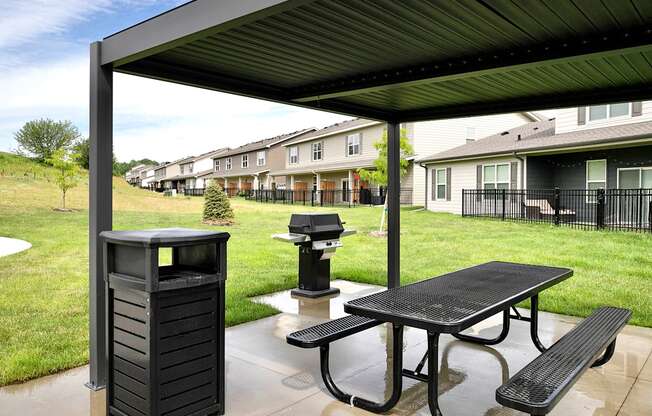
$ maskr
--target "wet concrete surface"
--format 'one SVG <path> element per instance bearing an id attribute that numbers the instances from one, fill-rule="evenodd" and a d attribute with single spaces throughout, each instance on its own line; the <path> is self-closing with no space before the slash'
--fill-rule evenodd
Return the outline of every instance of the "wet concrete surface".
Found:
<path id="1" fill-rule="evenodd" d="M 342 289 L 339 296 L 321 300 L 295 299 L 287 291 L 255 299 L 271 305 L 283 312 L 275 316 L 227 329 L 226 340 L 227 415 L 318 415 L 322 416 L 367 415 L 372 414 L 337 401 L 325 391 L 319 371 L 319 352 L 315 349 L 304 350 L 287 345 L 284 337 L 292 331 L 343 315 L 342 303 L 383 289 L 379 287 L 335 280 L 334 285 Z M 443 334 L 440 341 L 440 406 L 445 416 L 491 415 L 524 415 L 495 403 L 495 388 L 537 356 L 538 352 L 530 341 L 528 323 L 513 322 L 510 334 L 506 341 L 492 348 L 468 344 Z M 652 415 L 652 329 L 627 326 L 619 338 L 614 358 L 604 367 L 588 370 L 550 415 L 556 416 L 615 416 Z M 0 389 L 0 416 L 105 415 L 104 391 L 92 392 L 84 387 L 88 374 L 88 367 L 82 367 L 54 375 Z M 387 368 L 391 361 L 391 330 L 382 325 L 331 344 L 331 370 L 335 380 L 343 390 L 373 400 L 380 400 L 390 393 L 391 378 Z M 391 415 L 428 415 L 426 384 L 405 377 L 402 398 Z M 579 318 L 540 313 L 540 339 L 548 346 L 574 327 Z M 423 331 L 406 327 L 404 339 L 404 368 L 414 368 L 426 351 L 426 335 Z M 470 329 L 470 333 L 490 337 L 500 332 L 501 318 L 496 316 Z"/>

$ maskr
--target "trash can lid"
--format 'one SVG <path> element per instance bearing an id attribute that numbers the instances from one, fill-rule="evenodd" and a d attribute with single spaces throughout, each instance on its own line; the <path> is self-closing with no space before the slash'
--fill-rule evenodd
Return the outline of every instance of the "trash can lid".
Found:
<path id="1" fill-rule="evenodd" d="M 230 234 L 226 232 L 202 230 L 183 228 L 164 228 L 160 229 L 133 230 L 113 231 L 104 231 L 99 234 L 106 241 L 117 243 L 123 242 L 128 243 L 139 243 L 147 246 L 173 244 L 192 242 L 197 242 L 215 240 L 228 240 Z"/>

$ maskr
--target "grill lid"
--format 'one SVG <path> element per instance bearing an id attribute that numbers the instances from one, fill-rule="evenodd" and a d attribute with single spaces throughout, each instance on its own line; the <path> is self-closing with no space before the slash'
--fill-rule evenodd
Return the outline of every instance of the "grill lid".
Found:
<path id="1" fill-rule="evenodd" d="M 344 230 L 343 226 L 338 214 L 334 213 L 301 213 L 299 214 L 292 214 L 288 228 L 290 233 L 303 234 L 310 235 L 314 241 L 318 235 L 320 239 L 337 239 Z"/>

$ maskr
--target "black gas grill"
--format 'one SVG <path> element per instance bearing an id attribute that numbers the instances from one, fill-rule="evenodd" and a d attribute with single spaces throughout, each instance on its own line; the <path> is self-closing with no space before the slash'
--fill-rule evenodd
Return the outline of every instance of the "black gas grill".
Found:
<path id="1" fill-rule="evenodd" d="M 330 288 L 330 258 L 342 244 L 339 238 L 356 233 L 354 230 L 345 230 L 337 213 L 305 213 L 303 214 L 292 214 L 288 228 L 290 233 L 271 236 L 278 240 L 293 243 L 299 247 L 299 288 L 292 291 L 293 295 L 313 298 L 340 293 L 338 288 Z"/>

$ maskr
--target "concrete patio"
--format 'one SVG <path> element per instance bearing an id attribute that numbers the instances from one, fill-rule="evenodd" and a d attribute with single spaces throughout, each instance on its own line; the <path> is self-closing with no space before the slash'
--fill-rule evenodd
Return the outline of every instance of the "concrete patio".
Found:
<path id="1" fill-rule="evenodd" d="M 378 291 L 381 287 L 336 281 L 333 285 L 341 289 L 341 296 L 327 300 L 293 300 L 288 291 L 255 299 L 274 306 L 283 312 L 275 316 L 227 329 L 226 340 L 227 415 L 365 415 L 370 414 L 337 401 L 325 392 L 320 378 L 318 351 L 297 349 L 284 343 L 286 334 L 326 319 L 343 316 L 342 302 Z M 461 342 L 449 336 L 442 337 L 441 348 L 440 404 L 446 416 L 489 415 L 517 415 L 522 413 L 501 407 L 494 400 L 495 388 L 539 354 L 530 341 L 527 323 L 515 322 L 507 340 L 495 348 L 481 347 Z M 652 329 L 629 326 L 619 335 L 615 357 L 605 367 L 589 370 L 559 404 L 551 415 L 631 416 L 652 414 Z M 104 391 L 92 392 L 84 387 L 88 374 L 88 366 L 0 389 L 0 416 L 104 415 Z M 383 325 L 334 343 L 332 349 L 332 371 L 341 388 L 371 399 L 380 399 L 388 388 L 386 340 L 389 333 Z M 404 378 L 404 392 L 401 400 L 391 415 L 428 415 L 426 384 Z M 540 339 L 548 346 L 573 327 L 578 318 L 545 313 L 540 314 Z M 413 368 L 425 352 L 426 335 L 423 331 L 406 327 L 404 364 L 406 368 Z M 501 319 L 497 316 L 473 328 L 474 333 L 489 336 L 498 332 Z"/>

